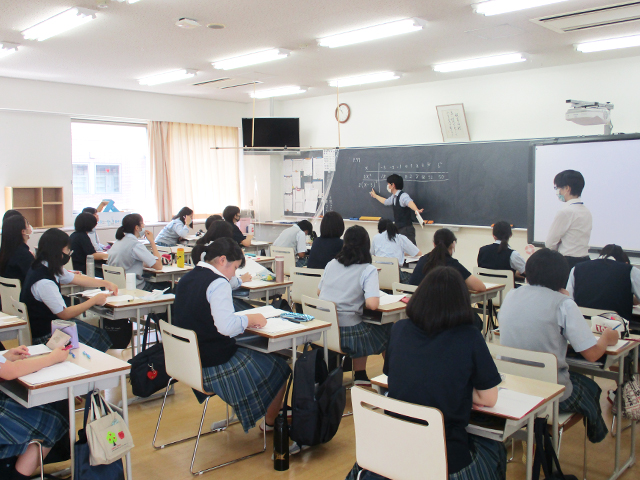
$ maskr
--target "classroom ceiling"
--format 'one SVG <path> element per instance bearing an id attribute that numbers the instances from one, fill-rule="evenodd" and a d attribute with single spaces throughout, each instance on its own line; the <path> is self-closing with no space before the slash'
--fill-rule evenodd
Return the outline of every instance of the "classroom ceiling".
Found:
<path id="1" fill-rule="evenodd" d="M 614 1 L 572 0 L 522 11 L 487 17 L 474 13 L 471 0 L 218 0 L 141 0 L 132 4 L 109 0 L 0 0 L 0 42 L 20 43 L 19 52 L 0 59 L 0 76 L 78 84 L 249 103 L 253 85 L 225 89 L 219 87 L 259 81 L 258 90 L 298 84 L 309 88 L 305 94 L 279 98 L 288 99 L 330 94 L 336 91 L 327 84 L 329 79 L 384 71 L 395 71 L 404 74 L 400 79 L 368 86 L 345 87 L 340 91 L 351 91 L 569 64 L 640 55 L 640 47 L 587 54 L 578 52 L 572 47 L 576 42 L 610 38 L 640 33 L 640 21 L 570 33 L 557 33 L 530 21 L 535 18 L 618 3 Z M 333 49 L 317 47 L 316 38 L 409 17 L 426 19 L 426 27 L 419 32 Z M 97 20 L 41 42 L 23 39 L 21 31 L 73 6 L 97 9 Z M 439 63 L 514 52 L 527 53 L 528 61 L 518 64 L 452 73 L 435 73 L 431 66 Z M 211 62 L 270 48 L 283 48 L 293 50 L 288 58 L 264 64 L 226 71 L 213 69 Z M 199 73 L 192 79 L 156 86 L 140 86 L 136 79 L 181 68 L 197 69 Z M 196 19 L 202 26 L 187 31 L 174 25 L 181 17 Z M 225 29 L 212 30 L 205 26 L 210 23 L 225 24 Z M 229 80 L 210 83 L 226 76 Z"/>

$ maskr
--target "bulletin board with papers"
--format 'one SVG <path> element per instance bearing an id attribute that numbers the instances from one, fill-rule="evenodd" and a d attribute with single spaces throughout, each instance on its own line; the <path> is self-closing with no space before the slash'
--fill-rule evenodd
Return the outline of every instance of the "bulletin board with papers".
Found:
<path id="1" fill-rule="evenodd" d="M 325 166 L 325 156 L 323 150 L 315 150 L 311 151 L 302 151 L 292 155 L 285 156 L 283 160 L 283 174 L 284 216 L 314 217 L 321 206 L 325 190 L 325 172 L 331 169 L 331 165 Z"/>

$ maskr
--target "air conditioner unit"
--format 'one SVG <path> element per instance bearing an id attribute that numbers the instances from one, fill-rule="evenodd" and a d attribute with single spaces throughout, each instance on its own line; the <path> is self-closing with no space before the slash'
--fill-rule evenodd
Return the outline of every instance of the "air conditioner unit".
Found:
<path id="1" fill-rule="evenodd" d="M 640 2 L 637 1 L 609 5 L 571 12 L 531 19 L 532 22 L 559 33 L 565 33 L 588 30 L 595 28 L 624 24 L 640 20 Z"/>

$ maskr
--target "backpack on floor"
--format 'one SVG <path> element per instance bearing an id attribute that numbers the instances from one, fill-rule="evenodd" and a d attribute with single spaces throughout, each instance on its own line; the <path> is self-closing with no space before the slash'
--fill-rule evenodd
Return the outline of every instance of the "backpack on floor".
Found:
<path id="1" fill-rule="evenodd" d="M 290 438 L 300 445 L 312 446 L 330 441 L 336 433 L 339 427 L 346 403 L 346 390 L 343 384 L 343 369 L 339 367 L 329 372 L 323 357 L 323 349 L 310 349 L 307 343 L 302 354 L 296 361 L 294 374 L 289 381 L 285 398 L 288 398 L 293 378 L 295 378 L 291 400 L 292 419 L 290 429 Z M 290 408 L 285 404 L 285 409 Z"/>

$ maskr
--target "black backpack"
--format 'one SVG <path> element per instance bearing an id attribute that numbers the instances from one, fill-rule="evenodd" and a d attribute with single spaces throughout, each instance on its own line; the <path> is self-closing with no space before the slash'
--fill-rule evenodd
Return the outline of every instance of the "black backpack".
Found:
<path id="1" fill-rule="evenodd" d="M 342 385 L 343 379 L 343 372 L 340 366 L 329 373 L 323 357 L 323 349 L 309 349 L 310 344 L 306 344 L 302 354 L 296 361 L 294 373 L 295 379 L 291 401 L 292 418 L 290 429 L 290 438 L 299 444 L 311 446 L 327 442 L 333 438 L 339 427 L 346 403 L 346 388 Z M 285 398 L 288 398 L 289 391 L 292 383 L 293 377 L 289 381 Z M 285 410 L 289 408 L 285 403 Z"/>

